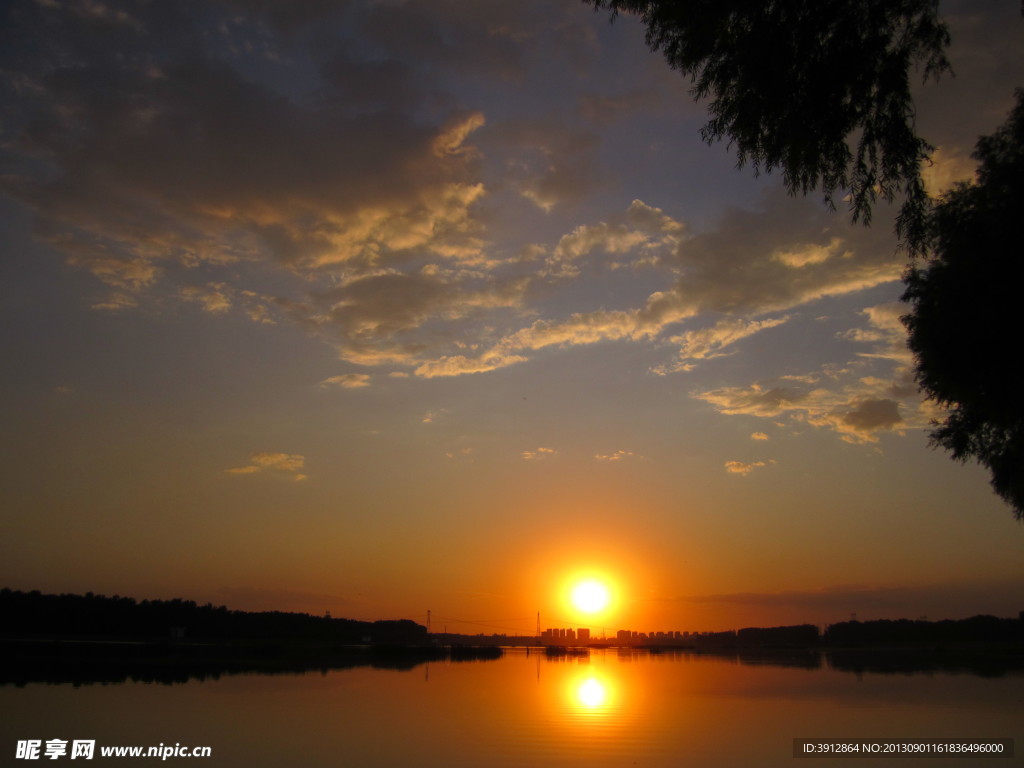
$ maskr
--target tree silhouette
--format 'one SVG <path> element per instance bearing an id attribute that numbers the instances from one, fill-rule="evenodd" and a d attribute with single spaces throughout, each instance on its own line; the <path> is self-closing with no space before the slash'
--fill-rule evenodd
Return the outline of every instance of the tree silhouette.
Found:
<path id="1" fill-rule="evenodd" d="M 853 220 L 869 223 L 875 201 L 903 199 L 896 230 L 912 254 L 922 251 L 929 203 L 919 171 L 933 148 L 916 133 L 910 85 L 911 68 L 919 68 L 925 81 L 950 68 L 944 53 L 950 35 L 937 14 L 938 0 L 595 0 L 583 0 L 596 8 L 637 14 L 646 26 L 646 41 L 653 50 L 661 50 L 669 64 L 691 78 L 695 100 L 710 98 L 710 120 L 701 131 L 708 144 L 727 139 L 736 152 L 739 166 L 750 165 L 756 173 L 780 169 L 791 194 L 805 194 L 820 189 L 828 206 L 848 193 Z"/>
<path id="2" fill-rule="evenodd" d="M 909 331 L 909 344 L 916 357 L 916 378 L 926 395 L 951 411 L 932 433 L 932 440 L 960 461 L 974 458 L 990 470 L 994 490 L 1014 508 L 1017 519 L 1024 520 L 1024 367 L 1019 360 L 1019 347 L 1024 326 L 1021 310 L 1021 291 L 1024 284 L 1024 90 L 1017 89 L 1017 102 L 1006 123 L 991 136 L 980 138 L 973 156 L 980 164 L 975 183 L 962 183 L 944 196 L 929 218 L 931 257 L 908 270 L 904 298 L 913 308 L 903 319 Z"/>

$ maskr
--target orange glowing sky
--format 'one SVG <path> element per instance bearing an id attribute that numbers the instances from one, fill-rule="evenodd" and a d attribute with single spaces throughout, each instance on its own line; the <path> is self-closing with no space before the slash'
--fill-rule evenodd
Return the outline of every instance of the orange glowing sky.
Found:
<path id="1" fill-rule="evenodd" d="M 288 4 L 224 2 L 52 4 L 15 0 L 2 11 L 3 172 L 0 176 L 2 407 L 0 587 L 198 600 L 247 609 L 297 610 L 360 618 L 411 618 L 453 631 L 533 633 L 539 612 L 543 626 L 698 630 L 878 617 L 1013 615 L 1022 608 L 1024 534 L 977 467 L 958 465 L 928 447 L 927 425 L 937 411 L 914 392 L 899 314 L 903 259 L 895 250 L 889 211 L 879 210 L 871 229 L 785 193 L 778 178 L 737 171 L 730 151 L 699 140 L 706 112 L 688 98 L 688 84 L 645 48 L 641 26 L 625 16 L 612 25 L 579 1 Z M 920 89 L 920 130 L 938 148 L 927 178 L 934 192 L 970 175 L 972 144 L 1001 123 L 1024 76 L 1024 28 L 1014 4 L 946 4 L 956 77 Z M 568 598 L 571 583 L 600 578 L 611 592 L 606 609 L 583 616 Z"/>

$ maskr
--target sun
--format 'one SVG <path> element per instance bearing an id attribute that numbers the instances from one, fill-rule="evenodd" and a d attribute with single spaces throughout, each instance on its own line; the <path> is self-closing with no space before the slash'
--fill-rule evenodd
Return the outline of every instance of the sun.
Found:
<path id="1" fill-rule="evenodd" d="M 608 606 L 611 596 L 608 587 L 599 581 L 592 579 L 587 579 L 576 584 L 572 589 L 571 598 L 573 604 L 580 612 L 591 614 L 600 612 Z"/>

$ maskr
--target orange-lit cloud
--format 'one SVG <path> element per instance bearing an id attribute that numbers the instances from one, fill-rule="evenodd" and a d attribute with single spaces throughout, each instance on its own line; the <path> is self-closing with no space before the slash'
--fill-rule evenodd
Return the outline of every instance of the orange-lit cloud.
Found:
<path id="1" fill-rule="evenodd" d="M 369 387 L 371 382 L 371 377 L 369 374 L 355 373 L 350 373 L 329 377 L 321 382 L 321 387 L 335 386 L 347 389 L 355 389 Z"/>
<path id="2" fill-rule="evenodd" d="M 974 177 L 977 169 L 977 161 L 970 157 L 968 153 L 957 147 L 948 147 L 938 146 L 932 154 L 929 161 L 922 169 L 922 177 L 924 181 L 926 190 L 931 197 L 937 197 L 949 191 L 959 182 L 971 181 Z"/>
<path id="3" fill-rule="evenodd" d="M 720 412 L 726 415 L 745 415 L 766 418 L 788 416 L 798 422 L 834 430 L 848 443 L 873 443 L 878 441 L 878 433 L 909 426 L 900 413 L 900 404 L 894 399 L 870 396 L 879 389 L 878 382 L 860 381 L 833 389 L 828 386 L 830 382 L 818 380 L 827 386 L 768 386 L 758 383 L 745 387 L 728 387 L 699 393 L 697 397 L 713 405 Z M 887 382 L 882 384 L 882 390 L 890 388 Z"/>
<path id="4" fill-rule="evenodd" d="M 538 447 L 537 449 L 524 451 L 521 453 L 521 457 L 525 460 L 540 460 L 554 455 L 558 452 L 554 449 L 546 447 Z"/>
<path id="5" fill-rule="evenodd" d="M 738 474 L 744 476 L 749 474 L 756 469 L 766 467 L 773 462 L 757 461 L 748 463 L 735 460 L 725 461 L 724 466 L 727 472 L 733 474 Z"/>
<path id="6" fill-rule="evenodd" d="M 250 464 L 225 470 L 227 474 L 242 475 L 254 474 L 269 471 L 283 473 L 291 476 L 296 481 L 301 481 L 307 479 L 307 475 L 300 472 L 305 466 L 305 457 L 299 454 L 289 454 L 278 452 L 259 452 L 252 454 L 249 458 Z"/>
<path id="7" fill-rule="evenodd" d="M 877 443 L 881 433 L 926 428 L 939 411 L 934 404 L 923 402 L 913 379 L 910 353 L 906 346 L 906 331 L 899 318 L 902 312 L 901 305 L 885 304 L 866 308 L 860 312 L 867 320 L 867 326 L 851 329 L 840 334 L 841 338 L 862 347 L 845 367 L 826 367 L 817 373 L 796 375 L 758 382 L 745 386 L 729 386 L 697 393 L 696 397 L 709 403 L 724 415 L 743 415 L 774 419 L 788 416 L 793 422 L 834 430 L 845 442 L 866 444 Z"/>
<path id="8" fill-rule="evenodd" d="M 609 454 L 595 454 L 594 458 L 600 461 L 611 462 L 616 462 L 631 459 L 642 458 L 632 451 L 619 449 Z"/>
<path id="9" fill-rule="evenodd" d="M 678 360 L 669 365 L 660 366 L 654 371 L 662 374 L 677 371 L 688 371 L 694 369 L 696 361 L 717 358 L 731 353 L 724 350 L 740 341 L 764 330 L 779 326 L 790 320 L 789 315 L 768 320 L 754 321 L 737 318 L 725 319 L 708 328 L 686 332 L 682 335 L 669 338 L 669 342 L 680 346 Z"/>
<path id="10" fill-rule="evenodd" d="M 184 286 L 178 291 L 182 299 L 199 304 L 205 311 L 217 313 L 224 312 L 231 308 L 232 303 L 227 293 L 227 286 L 223 283 L 211 283 L 205 286 Z"/>

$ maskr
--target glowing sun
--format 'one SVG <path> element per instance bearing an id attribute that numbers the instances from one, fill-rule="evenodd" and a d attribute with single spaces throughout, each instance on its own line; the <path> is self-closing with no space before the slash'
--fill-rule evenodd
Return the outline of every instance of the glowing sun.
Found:
<path id="1" fill-rule="evenodd" d="M 610 601 L 610 593 L 608 588 L 599 581 L 589 579 L 579 583 L 572 589 L 571 599 L 574 606 L 583 613 L 596 613 L 605 609 Z"/>

